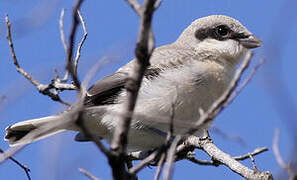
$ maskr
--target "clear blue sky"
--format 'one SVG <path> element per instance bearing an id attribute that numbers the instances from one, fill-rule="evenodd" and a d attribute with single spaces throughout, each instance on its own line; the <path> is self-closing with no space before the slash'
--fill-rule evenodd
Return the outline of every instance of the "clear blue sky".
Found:
<path id="1" fill-rule="evenodd" d="M 223 14 L 231 16 L 241 21 L 246 27 L 263 41 L 264 46 L 254 51 L 256 55 L 254 61 L 265 58 L 267 63 L 261 68 L 252 81 L 232 104 L 215 120 L 214 125 L 228 135 L 241 137 L 245 142 L 245 146 L 227 139 L 216 133 L 212 133 L 213 140 L 224 151 L 232 155 L 244 154 L 262 146 L 269 147 L 269 151 L 255 157 L 257 165 L 260 170 L 269 170 L 275 175 L 279 174 L 279 169 L 271 149 L 275 127 L 281 129 L 280 150 L 286 160 L 291 159 L 293 144 L 296 140 L 296 114 L 297 70 L 296 52 L 297 33 L 296 13 L 297 1 L 270 0 L 260 1 L 210 0 L 206 1 L 190 0 L 165 0 L 154 16 L 153 25 L 157 46 L 173 42 L 190 23 L 197 18 L 213 14 Z M 69 32 L 71 8 L 75 1 L 43 0 L 2 0 L 0 8 L 0 95 L 8 96 L 0 108 L 0 139 L 5 135 L 5 127 L 15 122 L 54 114 L 64 109 L 63 106 L 38 93 L 34 87 L 18 73 L 12 63 L 7 42 L 5 36 L 6 30 L 4 20 L 5 14 L 9 14 L 12 25 L 12 29 L 16 52 L 20 64 L 38 80 L 44 83 L 49 83 L 54 76 L 54 69 L 57 68 L 62 74 L 65 56 L 60 39 L 58 24 L 61 9 L 66 7 L 65 24 L 65 33 Z M 82 50 L 81 63 L 79 67 L 80 77 L 83 78 L 88 69 L 96 62 L 105 56 L 116 57 L 117 61 L 104 66 L 95 78 L 98 79 L 113 72 L 132 58 L 138 30 L 138 18 L 124 0 L 116 1 L 85 1 L 81 10 L 87 24 L 89 35 L 85 45 Z M 74 132 L 67 132 L 33 143 L 14 156 L 32 170 L 31 175 L 33 180 L 42 179 L 46 180 L 61 179 L 86 179 L 78 171 L 79 167 L 85 168 L 98 177 L 105 180 L 111 179 L 111 171 L 104 156 L 92 143 L 78 143 L 73 141 Z M 175 166 L 174 179 L 241 179 L 224 166 L 216 167 L 209 167 L 199 166 L 186 161 L 180 161 Z M 26 179 L 24 172 L 20 168 L 10 161 L 0 164 L 0 179 Z M 140 174 L 140 179 L 152 179 L 156 168 L 144 168 Z M 73 102 L 75 98 L 75 93 L 66 93 L 64 98 Z M 8 149 L 8 143 L 0 140 L 0 148 Z M 248 159 L 244 164 L 252 168 L 251 164 Z M 201 153 L 197 152 L 202 159 L 208 157 Z"/>

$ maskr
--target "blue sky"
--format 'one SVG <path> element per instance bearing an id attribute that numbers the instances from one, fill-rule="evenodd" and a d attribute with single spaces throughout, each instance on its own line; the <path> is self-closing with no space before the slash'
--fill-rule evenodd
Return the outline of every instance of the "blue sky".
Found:
<path id="1" fill-rule="evenodd" d="M 296 100 L 297 85 L 296 81 L 297 73 L 296 68 L 297 64 L 296 57 L 297 27 L 295 10 L 297 5 L 296 1 L 269 0 L 259 1 L 211 0 L 207 1 L 187 0 L 165 0 L 155 14 L 153 21 L 153 28 L 158 46 L 173 42 L 190 23 L 197 18 L 213 14 L 223 14 L 231 16 L 242 22 L 246 27 L 263 41 L 264 46 L 255 50 L 254 64 L 261 58 L 265 58 L 266 62 L 256 75 L 252 81 L 226 110 L 216 118 L 214 125 L 226 134 L 239 137 L 244 140 L 245 146 L 229 140 L 216 133 L 212 133 L 213 141 L 224 151 L 232 155 L 244 154 L 262 146 L 269 147 L 269 151 L 255 157 L 257 165 L 260 170 L 268 170 L 277 175 L 280 169 L 275 160 L 271 147 L 275 128 L 280 128 L 280 150 L 285 160 L 290 160 L 293 147 L 296 140 Z M 71 8 L 75 1 L 43 0 L 2 0 L 0 8 L 0 95 L 6 95 L 6 99 L 0 106 L 0 138 L 5 135 L 5 127 L 18 121 L 50 115 L 62 111 L 65 107 L 40 94 L 26 79 L 16 72 L 11 60 L 7 41 L 5 37 L 6 30 L 4 16 L 8 13 L 12 24 L 12 30 L 16 53 L 22 67 L 32 74 L 36 79 L 43 83 L 48 83 L 54 76 L 55 67 L 62 75 L 65 56 L 59 35 L 58 22 L 62 8 L 66 8 L 65 23 L 65 32 L 69 33 Z M 111 57 L 117 60 L 106 65 L 97 73 L 95 80 L 113 72 L 132 58 L 138 30 L 138 17 L 123 0 L 121 1 L 85 1 L 81 10 L 87 25 L 89 35 L 83 48 L 79 68 L 80 78 L 83 78 L 89 68 L 99 60 L 106 56 Z M 98 177 L 106 180 L 111 179 L 111 173 L 104 155 L 98 151 L 92 143 L 78 143 L 73 141 L 74 132 L 66 132 L 29 145 L 15 156 L 19 160 L 30 168 L 32 179 L 86 179 L 77 171 L 79 167 L 85 168 Z M 200 177 L 202 179 L 240 179 L 240 177 L 224 166 L 216 167 L 199 166 L 186 161 L 176 163 L 173 179 L 192 179 Z M 0 164 L 0 179 L 26 179 L 25 174 L 21 169 L 10 161 Z M 152 179 L 156 169 L 144 168 L 140 174 L 140 179 Z M 71 102 L 75 101 L 75 93 L 64 93 L 64 98 Z M 0 148 L 5 149 L 9 148 L 7 143 L 0 139 Z M 200 158 L 207 158 L 204 153 L 197 152 Z M 244 164 L 252 168 L 250 161 L 245 160 Z"/>

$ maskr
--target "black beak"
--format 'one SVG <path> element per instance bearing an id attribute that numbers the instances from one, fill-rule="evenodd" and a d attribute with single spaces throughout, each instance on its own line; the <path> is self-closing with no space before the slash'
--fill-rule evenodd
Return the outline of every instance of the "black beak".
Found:
<path id="1" fill-rule="evenodd" d="M 245 38 L 239 39 L 239 42 L 245 47 L 249 49 L 256 48 L 262 46 L 262 41 L 260 39 L 253 35 L 249 35 L 249 36 Z"/>

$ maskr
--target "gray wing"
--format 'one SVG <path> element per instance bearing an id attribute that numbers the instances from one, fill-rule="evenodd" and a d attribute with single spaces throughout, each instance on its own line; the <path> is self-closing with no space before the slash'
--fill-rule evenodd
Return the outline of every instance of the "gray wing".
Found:
<path id="1" fill-rule="evenodd" d="M 118 72 L 115 73 L 102 79 L 89 88 L 86 99 L 85 100 L 85 105 L 88 106 L 96 106 L 103 105 L 114 104 L 115 100 L 117 96 L 123 89 L 124 88 L 127 76 L 126 73 Z"/>

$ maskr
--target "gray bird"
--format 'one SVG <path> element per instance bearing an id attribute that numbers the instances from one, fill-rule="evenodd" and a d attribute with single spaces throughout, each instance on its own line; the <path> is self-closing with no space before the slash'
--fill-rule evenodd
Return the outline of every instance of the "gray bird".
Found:
<path id="1" fill-rule="evenodd" d="M 228 86 L 234 75 L 237 66 L 240 61 L 246 54 L 248 50 L 262 45 L 261 41 L 250 32 L 238 21 L 230 17 L 222 15 L 213 15 L 195 20 L 191 25 L 187 27 L 175 42 L 156 48 L 153 53 L 150 60 L 151 64 L 145 72 L 145 76 L 141 85 L 128 138 L 128 151 L 147 150 L 157 147 L 163 143 L 169 128 L 170 120 L 170 114 L 174 106 L 174 134 L 183 134 L 196 123 L 200 116 L 201 109 L 205 111 L 221 96 Z M 86 127 L 90 129 L 91 133 L 98 137 L 103 138 L 110 142 L 114 131 L 121 116 L 123 111 L 123 106 L 126 94 L 124 88 L 127 76 L 133 67 L 135 61 L 133 60 L 113 74 L 104 78 L 95 84 L 88 90 L 87 95 L 84 101 L 84 109 L 81 117 L 84 121 Z M 5 139 L 12 145 L 18 145 L 30 143 L 34 141 L 65 130 L 70 130 L 81 131 L 74 122 L 48 129 L 47 130 L 46 125 L 62 122 L 69 110 L 57 115 L 20 122 L 6 128 L 7 133 Z M 84 141 L 88 140 L 85 135 L 80 132 L 75 139 L 78 141 Z M 42 132 L 36 137 L 29 134 L 37 131 Z M 208 128 L 209 124 L 203 125 L 202 129 Z M 195 134 L 200 135 L 201 130 Z"/>

